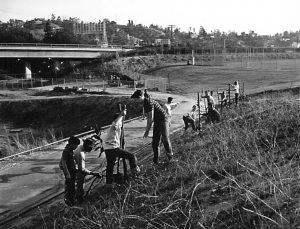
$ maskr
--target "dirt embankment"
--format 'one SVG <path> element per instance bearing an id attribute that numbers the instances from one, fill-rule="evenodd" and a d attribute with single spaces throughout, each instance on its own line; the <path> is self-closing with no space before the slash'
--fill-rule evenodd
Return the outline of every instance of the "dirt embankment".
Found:
<path id="1" fill-rule="evenodd" d="M 112 121 L 114 115 L 118 110 L 118 104 L 126 105 L 128 110 L 128 118 L 141 115 L 142 111 L 142 105 L 137 103 L 126 96 L 121 97 L 99 96 L 91 96 L 87 97 L 63 98 L 46 100 L 16 101 L 6 101 L 0 103 L 0 119 L 14 123 L 16 127 L 30 127 L 34 129 L 41 129 L 54 128 L 56 134 L 63 134 L 65 137 L 70 135 L 77 134 L 83 131 L 88 130 L 97 126 L 101 127 L 102 126 L 109 125 Z"/>

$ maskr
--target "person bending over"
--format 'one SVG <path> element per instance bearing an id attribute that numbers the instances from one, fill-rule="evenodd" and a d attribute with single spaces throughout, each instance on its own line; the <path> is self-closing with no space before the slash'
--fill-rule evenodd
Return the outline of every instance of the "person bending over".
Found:
<path id="1" fill-rule="evenodd" d="M 66 204 L 71 206 L 74 205 L 75 201 L 75 196 L 76 188 L 75 190 L 76 172 L 76 166 L 74 160 L 74 151 L 78 146 L 80 144 L 80 140 L 76 137 L 72 136 L 68 139 L 68 143 L 63 150 L 61 160 L 59 166 L 61 170 L 62 168 L 65 178 L 65 197 L 64 199 Z"/>
<path id="2" fill-rule="evenodd" d="M 168 158 L 168 162 L 170 162 L 173 156 L 173 153 L 170 138 L 170 128 L 166 111 L 163 108 L 158 102 L 150 98 L 151 99 L 146 101 L 152 106 L 153 106 L 154 114 L 154 122 L 153 131 L 152 146 L 154 154 L 153 160 L 154 164 L 158 164 L 159 146 L 160 140 L 161 138 Z M 143 101 L 144 97 L 143 98 L 143 93 L 141 90 L 137 90 L 132 94 L 131 98 Z"/>
<path id="3" fill-rule="evenodd" d="M 77 183 L 76 198 L 78 202 L 83 202 L 84 200 L 83 195 L 84 197 L 84 188 L 85 176 L 88 175 L 93 175 L 97 177 L 100 177 L 99 173 L 94 173 L 89 170 L 85 167 L 86 155 L 86 153 L 88 153 L 92 150 L 94 142 L 92 139 L 88 138 L 84 140 L 83 139 L 83 144 L 80 145 L 75 149 L 74 154 L 74 158 L 77 165 Z"/>
<path id="4" fill-rule="evenodd" d="M 106 137 L 104 146 L 107 163 L 106 174 L 106 187 L 108 188 L 112 188 L 113 186 L 113 172 L 116 159 L 117 158 L 128 159 L 131 171 L 133 177 L 137 176 L 140 171 L 139 167 L 137 165 L 137 160 L 134 154 L 131 153 L 121 148 L 121 137 L 122 131 L 123 119 L 126 114 L 126 109 L 121 112 L 115 115 L 114 120 L 111 125 L 109 129 Z"/>

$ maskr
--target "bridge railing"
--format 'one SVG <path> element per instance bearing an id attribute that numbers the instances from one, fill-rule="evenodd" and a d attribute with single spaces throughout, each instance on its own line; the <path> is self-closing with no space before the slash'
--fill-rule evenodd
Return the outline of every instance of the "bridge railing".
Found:
<path id="1" fill-rule="evenodd" d="M 0 43 L 0 47 L 49 47 L 56 48 L 60 47 L 69 48 L 104 48 L 113 49 L 117 48 L 126 49 L 133 49 L 134 47 L 135 46 L 121 45 L 112 45 L 104 46 L 98 45 L 80 44 L 58 44 L 40 43 Z"/>

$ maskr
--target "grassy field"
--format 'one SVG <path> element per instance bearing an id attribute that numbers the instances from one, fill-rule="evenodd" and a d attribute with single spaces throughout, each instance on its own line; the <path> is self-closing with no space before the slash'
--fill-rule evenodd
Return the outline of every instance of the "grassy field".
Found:
<path id="1" fill-rule="evenodd" d="M 276 61 L 268 60 L 269 66 L 263 68 L 260 62 L 253 62 L 249 63 L 249 68 L 241 67 L 241 62 L 235 62 L 227 63 L 223 66 L 191 66 L 193 65 L 185 66 L 171 66 L 150 72 L 153 76 L 169 77 L 172 90 L 175 93 L 180 93 L 195 97 L 196 93 L 206 89 L 211 90 L 224 89 L 228 88 L 228 83 L 232 83 L 237 80 L 242 88 L 243 82 L 244 84 L 246 94 L 253 93 L 261 91 L 298 86 L 300 85 L 300 65 L 299 60 L 282 60 L 278 61 L 278 68 L 276 68 Z M 268 64 L 265 61 L 265 66 Z"/>
<path id="2" fill-rule="evenodd" d="M 173 135 L 172 139 L 176 162 L 166 166 L 152 167 L 150 161 L 143 162 L 142 175 L 135 181 L 126 186 L 119 186 L 112 192 L 107 192 L 103 186 L 98 184 L 87 199 L 87 203 L 73 208 L 69 208 L 58 202 L 36 212 L 36 216 L 22 228 L 163 228 L 300 228 L 299 197 L 300 186 L 299 179 L 300 114 L 300 90 L 291 91 L 269 93 L 251 97 L 237 108 L 224 110 L 222 124 L 207 126 L 201 134 L 189 131 L 180 131 Z M 148 148 L 143 153 L 152 155 L 152 150 Z"/>

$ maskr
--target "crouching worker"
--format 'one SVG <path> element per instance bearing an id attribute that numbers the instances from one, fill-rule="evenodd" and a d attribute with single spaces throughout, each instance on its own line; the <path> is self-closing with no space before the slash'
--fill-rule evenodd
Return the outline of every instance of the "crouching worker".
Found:
<path id="1" fill-rule="evenodd" d="M 63 150 L 61 160 L 59 166 L 61 170 L 62 168 L 65 178 L 65 199 L 64 199 L 66 204 L 71 206 L 74 205 L 75 199 L 75 194 L 76 188 L 75 190 L 76 172 L 76 168 L 74 160 L 74 151 L 78 146 L 80 144 L 80 140 L 77 137 L 71 136 L 68 141 L 68 143 Z"/>
<path id="2" fill-rule="evenodd" d="M 183 116 L 183 120 L 185 125 L 185 130 L 187 130 L 189 126 L 190 123 L 191 125 L 193 130 L 195 131 L 196 129 L 195 121 L 196 119 L 196 107 L 197 109 L 196 105 L 193 105 L 192 108 L 192 110 L 188 113 Z"/>
<path id="3" fill-rule="evenodd" d="M 83 202 L 84 200 L 84 188 L 85 176 L 88 175 L 93 175 L 100 178 L 100 177 L 99 173 L 94 173 L 87 169 L 86 170 L 85 163 L 85 154 L 90 152 L 93 148 L 93 144 L 94 142 L 92 139 L 88 138 L 84 140 L 83 139 L 83 144 L 78 146 L 74 152 L 74 158 L 77 165 L 77 183 L 76 198 L 78 202 Z"/>
<path id="4" fill-rule="evenodd" d="M 202 114 L 207 116 L 207 123 L 216 123 L 221 121 L 221 117 L 219 112 L 214 108 L 212 104 L 209 103 L 208 106 L 208 111 L 206 114 Z"/>
<path id="5" fill-rule="evenodd" d="M 123 119 L 126 114 L 126 109 L 116 114 L 112 123 L 107 133 L 104 146 L 107 163 L 106 174 L 106 187 L 108 188 L 112 188 L 113 186 L 113 175 L 114 167 L 116 160 L 116 158 L 128 159 L 131 171 L 133 177 L 137 176 L 140 171 L 139 167 L 137 165 L 137 160 L 134 154 L 131 153 L 125 150 L 120 147 L 122 131 Z"/>

